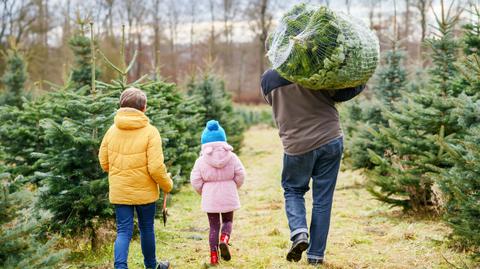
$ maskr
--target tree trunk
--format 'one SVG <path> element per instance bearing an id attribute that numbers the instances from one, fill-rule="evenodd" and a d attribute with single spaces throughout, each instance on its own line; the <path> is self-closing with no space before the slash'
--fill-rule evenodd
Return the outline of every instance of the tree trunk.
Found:
<path id="1" fill-rule="evenodd" d="M 210 37 L 209 44 L 209 52 L 211 59 L 214 59 L 215 57 L 215 24 L 214 26 L 215 21 L 215 17 L 214 10 L 215 4 L 214 0 L 209 0 L 210 17 L 211 21 Z"/>
<path id="2" fill-rule="evenodd" d="M 160 11 L 160 0 L 155 0 L 154 7 L 154 21 L 153 25 L 154 35 L 154 45 L 153 43 L 154 49 L 154 65 L 155 73 L 160 72 L 160 23 L 160 19 L 159 15 Z"/>
<path id="3" fill-rule="evenodd" d="M 261 1 L 260 12 L 260 20 L 261 32 L 259 36 L 259 51 L 260 55 L 259 59 L 260 67 L 260 74 L 263 74 L 265 67 L 265 53 L 266 55 L 265 46 L 265 42 L 267 38 L 270 23 L 268 18 L 267 17 L 267 10 L 269 2 L 269 0 L 263 0 Z"/>
<path id="4" fill-rule="evenodd" d="M 405 25 L 404 38 L 406 39 L 407 45 L 406 43 L 407 49 L 408 52 L 408 38 L 410 34 L 410 0 L 405 0 L 406 9 L 405 14 Z"/>
<path id="5" fill-rule="evenodd" d="M 90 227 L 90 237 L 91 251 L 94 252 L 98 250 L 99 249 L 99 245 L 97 233 L 96 229 L 95 229 L 92 224 Z"/>

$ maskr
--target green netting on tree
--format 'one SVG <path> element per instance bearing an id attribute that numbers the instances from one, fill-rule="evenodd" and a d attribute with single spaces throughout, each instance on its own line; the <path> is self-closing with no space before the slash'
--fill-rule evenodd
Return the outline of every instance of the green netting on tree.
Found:
<path id="1" fill-rule="evenodd" d="M 283 16 L 275 31 L 270 35 L 267 41 L 268 51 L 267 55 L 272 65 L 283 77 L 304 87 L 311 89 L 339 89 L 358 86 L 367 82 L 374 72 L 378 63 L 379 55 L 379 42 L 377 36 L 360 20 L 342 13 L 336 13 L 323 6 L 316 6 L 300 4 L 295 6 Z"/>

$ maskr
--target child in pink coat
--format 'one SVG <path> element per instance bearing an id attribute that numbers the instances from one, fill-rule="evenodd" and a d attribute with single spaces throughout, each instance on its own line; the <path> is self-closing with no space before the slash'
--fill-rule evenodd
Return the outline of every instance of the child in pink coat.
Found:
<path id="1" fill-rule="evenodd" d="M 227 261 L 231 259 L 231 255 L 228 247 L 233 221 L 233 212 L 241 207 L 237 190 L 244 183 L 245 171 L 243 165 L 237 156 L 232 152 L 233 148 L 226 142 L 226 135 L 224 130 L 216 120 L 210 120 L 206 125 L 201 138 L 202 147 L 200 156 L 196 161 L 192 171 L 190 180 L 193 187 L 198 193 L 202 195 L 202 210 L 207 212 L 210 226 L 209 240 L 211 257 L 210 263 L 213 265 L 218 265 L 218 249 L 220 249 L 221 257 Z M 220 220 L 220 215 L 222 220 L 221 235 L 219 244 Z"/>

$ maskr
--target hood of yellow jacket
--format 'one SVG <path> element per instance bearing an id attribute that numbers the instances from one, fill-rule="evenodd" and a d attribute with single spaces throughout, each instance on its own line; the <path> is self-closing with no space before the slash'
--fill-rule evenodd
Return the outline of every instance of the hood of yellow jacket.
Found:
<path id="1" fill-rule="evenodd" d="M 148 117 L 141 111 L 133 108 L 120 108 L 117 112 L 114 119 L 114 123 L 117 128 L 126 130 L 130 130 L 139 129 L 144 127 L 148 125 L 149 121 Z"/>

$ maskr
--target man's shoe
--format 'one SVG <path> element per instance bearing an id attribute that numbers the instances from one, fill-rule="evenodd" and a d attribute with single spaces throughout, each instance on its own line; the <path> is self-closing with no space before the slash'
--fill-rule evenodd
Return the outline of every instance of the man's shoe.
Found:
<path id="1" fill-rule="evenodd" d="M 301 259 L 302 255 L 302 254 L 309 246 L 308 235 L 305 233 L 300 233 L 294 237 L 291 249 L 289 251 L 286 257 L 287 261 L 293 261 L 297 262 Z"/>
<path id="2" fill-rule="evenodd" d="M 220 238 L 219 248 L 221 253 L 221 257 L 226 261 L 232 260 L 231 259 L 231 255 L 229 249 L 229 235 L 225 234 L 222 234 Z"/>
<path id="3" fill-rule="evenodd" d="M 317 259 L 309 258 L 307 259 L 309 264 L 312 265 L 319 265 L 323 264 L 323 259 Z"/>
<path id="4" fill-rule="evenodd" d="M 157 269 L 170 269 L 171 267 L 169 262 L 167 261 L 163 261 L 159 262 L 159 263 L 157 267 Z"/>

